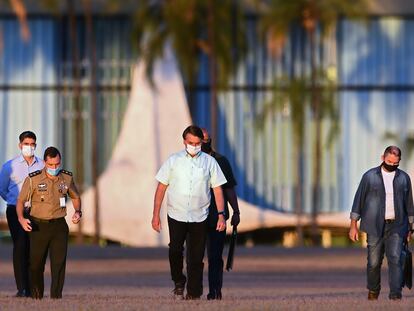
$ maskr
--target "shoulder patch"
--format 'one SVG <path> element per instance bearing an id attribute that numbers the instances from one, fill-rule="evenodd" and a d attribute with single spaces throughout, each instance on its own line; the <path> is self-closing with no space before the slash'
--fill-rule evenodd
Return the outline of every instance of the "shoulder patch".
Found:
<path id="1" fill-rule="evenodd" d="M 29 177 L 33 177 L 40 174 L 41 172 L 41 170 L 36 170 L 38 171 L 35 171 L 31 173 L 29 173 Z"/>
<path id="2" fill-rule="evenodd" d="M 68 175 L 72 176 L 73 175 L 72 172 L 62 169 L 61 172 Z"/>

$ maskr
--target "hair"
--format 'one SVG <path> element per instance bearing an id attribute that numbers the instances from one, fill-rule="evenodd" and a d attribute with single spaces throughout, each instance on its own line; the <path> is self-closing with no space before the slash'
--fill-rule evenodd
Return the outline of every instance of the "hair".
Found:
<path id="1" fill-rule="evenodd" d="M 21 144 L 22 143 L 24 139 L 29 138 L 34 139 L 36 141 L 37 139 L 35 134 L 31 131 L 26 131 L 22 132 L 19 136 L 19 140 Z"/>
<path id="2" fill-rule="evenodd" d="M 45 162 L 49 156 L 49 158 L 54 158 L 58 156 L 61 158 L 61 155 L 58 149 L 52 146 L 51 146 L 47 148 L 46 149 L 44 153 L 44 157 L 43 158 Z"/>
<path id="3" fill-rule="evenodd" d="M 385 157 L 390 154 L 394 155 L 395 156 L 399 157 L 400 160 L 401 158 L 401 152 L 400 148 L 399 148 L 396 146 L 389 146 L 385 149 L 383 157 L 384 156 Z"/>
<path id="4" fill-rule="evenodd" d="M 191 134 L 195 136 L 201 138 L 199 139 L 203 140 L 203 133 L 200 127 L 199 127 L 195 125 L 189 125 L 184 131 L 182 135 L 182 136 L 185 141 L 187 134 Z"/>

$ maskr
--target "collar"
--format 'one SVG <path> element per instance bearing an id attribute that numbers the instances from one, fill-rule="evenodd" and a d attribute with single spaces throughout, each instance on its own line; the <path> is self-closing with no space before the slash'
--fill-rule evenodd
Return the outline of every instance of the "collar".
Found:
<path id="1" fill-rule="evenodd" d="M 42 179 L 45 179 L 50 180 L 55 182 L 58 181 L 64 180 L 63 175 L 62 177 L 62 173 L 61 171 L 54 177 L 58 177 L 55 179 L 49 178 L 47 175 L 47 171 L 46 173 L 47 167 L 45 166 L 42 170 L 42 174 L 41 172 Z"/>
<path id="2" fill-rule="evenodd" d="M 187 152 L 188 151 L 184 149 L 184 151 L 183 151 L 185 155 L 186 158 L 195 159 L 199 157 L 200 157 L 203 152 L 201 151 L 193 157 Z"/>
<path id="3" fill-rule="evenodd" d="M 21 153 L 18 157 L 18 161 L 20 162 L 24 162 L 26 161 L 22 154 Z M 36 163 L 37 161 L 38 163 L 38 160 L 36 156 L 33 156 L 34 161 L 33 162 L 32 164 Z"/>
<path id="4" fill-rule="evenodd" d="M 378 165 L 380 166 L 376 167 L 376 173 L 382 176 L 382 165 Z M 399 175 L 401 170 L 398 167 L 395 171 L 395 175 L 394 178 L 398 176 Z"/>

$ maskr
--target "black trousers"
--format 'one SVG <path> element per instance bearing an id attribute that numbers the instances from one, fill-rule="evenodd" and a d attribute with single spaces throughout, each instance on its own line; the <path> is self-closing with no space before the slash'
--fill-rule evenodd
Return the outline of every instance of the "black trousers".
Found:
<path id="1" fill-rule="evenodd" d="M 207 248 L 208 260 L 208 270 L 209 292 L 212 294 L 214 294 L 221 291 L 222 286 L 223 282 L 223 267 L 224 263 L 222 257 L 224 246 L 225 241 L 226 231 L 220 232 L 216 230 L 216 227 L 208 226 Z"/>
<path id="2" fill-rule="evenodd" d="M 13 264 L 15 280 L 18 291 L 26 290 L 28 293 L 30 289 L 29 276 L 29 237 L 27 232 L 23 229 L 18 220 L 16 209 L 15 205 L 7 205 L 6 214 L 8 225 L 12 239 L 13 243 Z"/>
<path id="3" fill-rule="evenodd" d="M 41 221 L 31 218 L 32 224 L 32 232 L 29 233 L 31 246 L 30 253 L 30 265 L 31 287 L 32 298 L 43 298 L 44 288 L 44 270 L 48 252 L 50 257 L 51 275 L 51 279 L 50 298 L 61 298 L 64 284 L 66 263 L 68 239 L 68 227 L 64 218 L 54 219 L 49 222 Z"/>
<path id="4" fill-rule="evenodd" d="M 169 250 L 169 257 L 171 273 L 171 277 L 175 284 L 180 284 L 184 286 L 186 282 L 186 278 L 183 273 L 183 257 L 184 243 L 186 240 L 186 253 L 187 275 L 188 280 L 187 285 L 187 294 L 197 298 L 203 294 L 203 260 L 206 242 L 207 228 L 207 221 L 196 223 L 194 222 L 190 223 L 177 221 L 169 217 L 168 216 L 169 233 L 170 237 Z"/>

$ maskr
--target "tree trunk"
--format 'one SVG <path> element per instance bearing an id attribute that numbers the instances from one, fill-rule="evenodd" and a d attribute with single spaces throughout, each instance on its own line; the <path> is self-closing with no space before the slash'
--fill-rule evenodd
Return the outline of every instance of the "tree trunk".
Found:
<path id="1" fill-rule="evenodd" d="M 295 212 L 297 219 L 296 226 L 297 242 L 297 246 L 302 247 L 304 244 L 304 239 L 303 226 L 301 220 L 303 213 L 303 189 L 304 173 L 303 138 L 300 137 L 299 136 L 297 146 L 297 161 L 298 165 L 297 170 L 297 186 L 295 198 Z M 303 133 L 300 134 L 303 137 Z"/>
<path id="2" fill-rule="evenodd" d="M 316 60 L 316 46 L 315 42 L 316 33 L 314 28 L 313 30 L 309 31 L 311 59 L 311 95 L 313 115 L 315 126 L 314 151 L 313 172 L 312 206 L 311 221 L 311 232 L 312 242 L 314 246 L 320 245 L 319 229 L 317 222 L 317 218 L 319 211 L 321 186 L 320 188 L 321 172 L 321 118 L 320 95 L 316 83 L 317 83 Z"/>
<path id="3" fill-rule="evenodd" d="M 84 130 L 82 115 L 83 115 L 83 107 L 80 99 L 81 95 L 80 82 L 80 69 L 79 54 L 77 30 L 77 25 L 76 16 L 73 4 L 73 0 L 67 0 L 67 4 L 69 21 L 69 30 L 71 46 L 72 77 L 73 93 L 73 98 L 75 110 L 75 115 L 76 119 L 75 124 L 75 142 L 74 146 L 76 146 L 75 158 L 76 164 L 76 177 L 78 189 L 80 193 L 83 193 L 84 187 L 84 159 L 83 161 L 84 150 L 83 130 Z M 83 244 L 82 223 L 81 221 L 78 225 L 78 230 L 76 238 L 76 242 L 79 244 Z"/>
<path id="4" fill-rule="evenodd" d="M 212 140 L 212 146 L 214 150 L 216 148 L 217 136 L 217 65 L 215 51 L 215 40 L 214 17 L 214 1 L 210 0 L 209 2 L 208 15 L 208 40 L 210 49 L 209 56 L 210 94 L 210 119 L 211 117 L 210 126 L 210 136 Z"/>
<path id="5" fill-rule="evenodd" d="M 94 218 L 95 232 L 93 240 L 95 244 L 98 244 L 100 240 L 100 220 L 99 197 L 98 172 L 98 151 L 97 132 L 98 114 L 97 83 L 97 77 L 96 73 L 97 65 L 96 48 L 91 7 L 91 0 L 84 0 L 85 14 L 89 52 L 89 59 L 91 74 L 91 82 L 90 80 L 91 88 L 91 118 L 92 124 L 91 128 L 92 148 L 92 161 L 91 165 L 92 173 L 92 184 L 94 188 Z"/>

